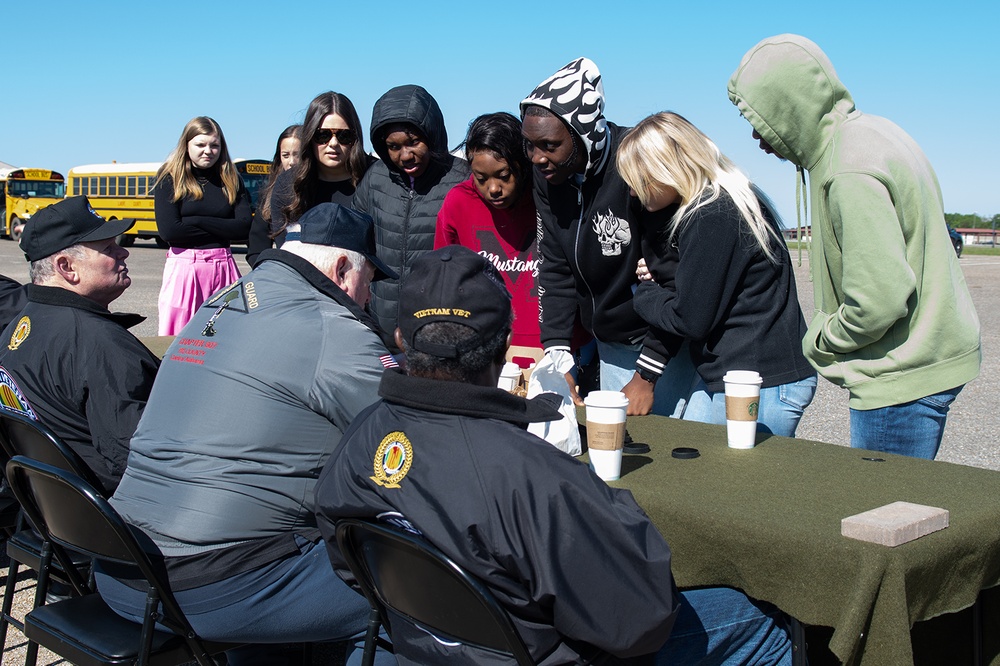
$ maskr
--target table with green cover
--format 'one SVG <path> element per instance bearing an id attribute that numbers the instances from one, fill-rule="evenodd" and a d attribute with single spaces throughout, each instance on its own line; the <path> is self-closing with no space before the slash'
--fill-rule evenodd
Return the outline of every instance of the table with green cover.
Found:
<path id="1" fill-rule="evenodd" d="M 758 446 L 747 451 L 727 448 L 725 427 L 648 416 L 629 418 L 627 427 L 635 441 L 650 444 L 650 454 L 624 456 L 621 480 L 609 484 L 630 489 L 671 546 L 675 579 L 680 587 L 728 586 L 744 590 L 749 596 L 771 602 L 804 624 L 834 627 L 829 649 L 844 663 L 868 665 L 913 664 L 910 630 L 913 623 L 972 606 L 980 590 L 1000 584 L 1000 472 L 860 450 L 804 440 L 758 435 Z M 840 519 L 897 501 L 904 501 L 948 509 L 951 523 L 947 528 L 893 548 L 842 537 Z M 701 455 L 690 460 L 671 457 L 674 447 L 696 447 Z"/>

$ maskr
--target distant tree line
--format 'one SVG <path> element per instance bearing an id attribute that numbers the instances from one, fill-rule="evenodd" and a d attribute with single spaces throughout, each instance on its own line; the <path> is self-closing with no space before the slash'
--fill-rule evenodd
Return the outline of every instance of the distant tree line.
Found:
<path id="1" fill-rule="evenodd" d="M 996 214 L 992 216 L 982 216 L 974 214 L 945 213 L 946 222 L 953 228 L 983 228 L 987 229 L 1000 228 L 1000 214 Z"/>

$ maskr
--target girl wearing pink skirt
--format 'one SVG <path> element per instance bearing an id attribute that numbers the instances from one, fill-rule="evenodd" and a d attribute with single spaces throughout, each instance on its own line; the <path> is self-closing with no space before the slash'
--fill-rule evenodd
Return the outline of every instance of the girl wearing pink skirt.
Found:
<path id="1" fill-rule="evenodd" d="M 201 115 L 187 123 L 176 146 L 158 172 L 154 195 L 155 213 L 159 236 L 169 244 L 159 299 L 159 335 L 176 335 L 188 322 L 202 303 L 214 293 L 241 277 L 230 250 L 230 243 L 245 241 L 248 237 L 252 218 L 249 196 L 230 158 L 222 130 L 213 119 Z"/>

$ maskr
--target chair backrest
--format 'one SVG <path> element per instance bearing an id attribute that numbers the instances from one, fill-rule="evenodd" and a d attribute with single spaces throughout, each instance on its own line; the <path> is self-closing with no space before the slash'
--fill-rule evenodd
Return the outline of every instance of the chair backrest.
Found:
<path id="1" fill-rule="evenodd" d="M 194 637 L 194 633 L 166 583 L 162 567 L 157 567 L 140 544 L 131 528 L 96 489 L 71 472 L 22 456 L 14 456 L 6 465 L 7 478 L 30 523 L 42 536 L 59 546 L 79 551 L 95 558 L 137 571 L 144 577 L 163 605 L 163 615 L 158 621 L 183 637 Z"/>
<path id="2" fill-rule="evenodd" d="M 0 443 L 9 458 L 21 455 L 73 473 L 97 489 L 103 488 L 101 482 L 83 459 L 46 426 L 40 422 L 22 414 L 0 409 Z"/>
<path id="3" fill-rule="evenodd" d="M 443 552 L 419 536 L 384 524 L 356 519 L 342 519 L 337 522 L 337 541 L 344 558 L 369 602 L 378 611 L 391 639 L 393 634 L 386 611 L 390 609 L 410 622 L 429 631 L 439 638 L 510 656 L 520 664 L 534 664 L 527 649 L 507 613 L 484 584 L 471 576 Z M 405 647 L 393 642 L 396 654 L 406 654 Z"/>

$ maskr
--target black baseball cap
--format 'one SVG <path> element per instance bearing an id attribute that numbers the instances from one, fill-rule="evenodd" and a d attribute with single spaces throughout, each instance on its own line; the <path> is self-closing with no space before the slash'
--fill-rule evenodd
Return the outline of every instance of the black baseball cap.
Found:
<path id="1" fill-rule="evenodd" d="M 478 347 L 501 330 L 510 327 L 512 306 L 511 296 L 493 263 L 465 246 L 451 245 L 422 255 L 413 262 L 411 270 L 401 288 L 398 324 L 404 339 L 410 349 L 443 358 L 456 358 L 461 353 Z M 462 324 L 475 330 L 478 335 L 460 350 L 457 345 L 414 342 L 415 334 L 425 325 L 437 322 L 452 322 Z"/>
<path id="2" fill-rule="evenodd" d="M 376 270 L 373 280 L 389 279 L 398 279 L 398 275 L 376 256 L 373 219 L 368 215 L 336 203 L 327 202 L 309 209 L 298 221 L 300 231 L 287 233 L 285 240 L 340 248 L 360 253 L 372 262 Z"/>
<path id="3" fill-rule="evenodd" d="M 28 261 L 37 261 L 76 244 L 84 242 L 104 240 L 116 237 L 128 230 L 136 223 L 134 219 L 106 220 L 93 210 L 86 196 L 74 196 L 38 210 L 25 224 L 19 245 Z"/>

